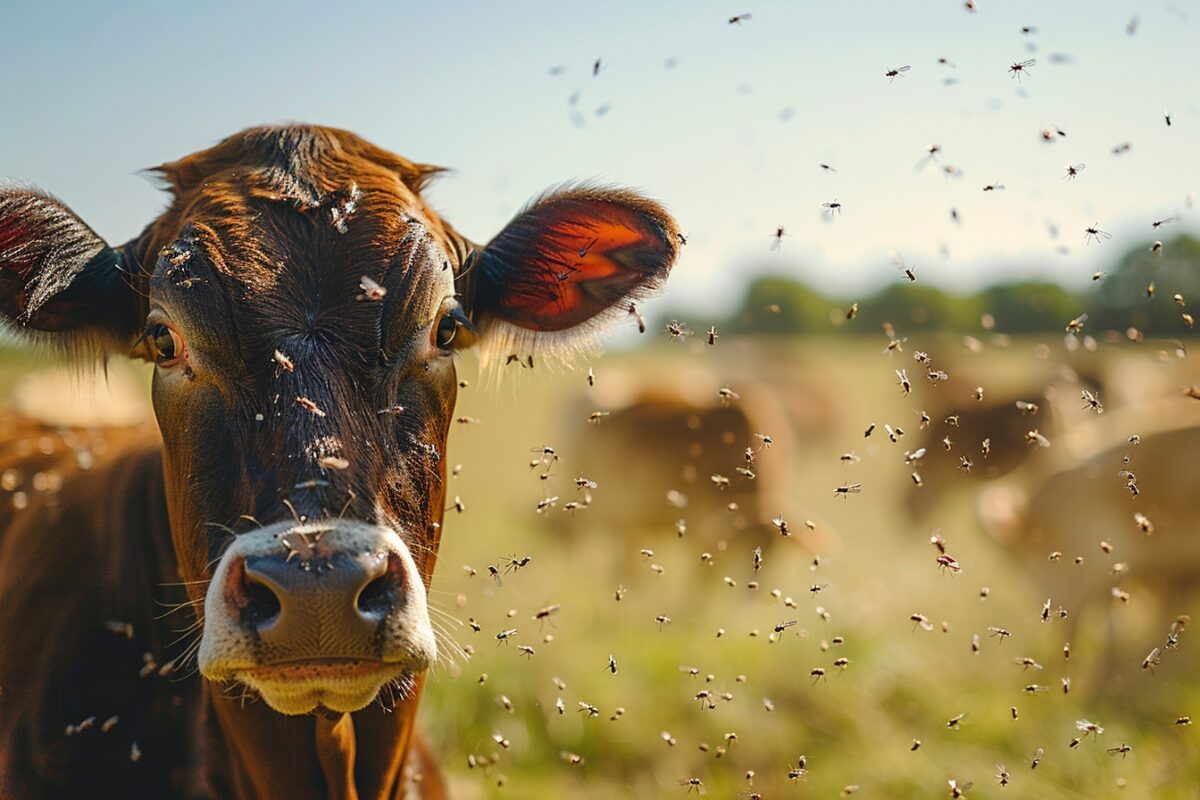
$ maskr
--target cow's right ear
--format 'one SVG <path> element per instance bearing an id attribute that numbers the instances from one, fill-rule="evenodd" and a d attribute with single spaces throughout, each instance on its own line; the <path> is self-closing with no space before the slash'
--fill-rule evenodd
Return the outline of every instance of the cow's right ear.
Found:
<path id="1" fill-rule="evenodd" d="M 71 350 L 85 349 L 128 350 L 138 333 L 139 305 L 134 288 L 127 279 L 121 253 L 110 246 L 61 202 L 39 191 L 20 188 L 0 188 L 0 322 L 24 337 L 56 344 Z"/>

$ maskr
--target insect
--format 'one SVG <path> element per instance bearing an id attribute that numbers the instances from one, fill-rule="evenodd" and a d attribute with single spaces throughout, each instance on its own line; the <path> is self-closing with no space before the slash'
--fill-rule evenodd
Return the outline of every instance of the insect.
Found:
<path id="1" fill-rule="evenodd" d="M 1096 737 L 1104 732 L 1104 728 L 1085 719 L 1076 721 L 1076 726 L 1077 730 L 1084 732 L 1084 739 L 1089 735 Z"/>
<path id="2" fill-rule="evenodd" d="M 1065 167 L 1066 173 L 1064 176 L 1064 180 L 1073 180 L 1081 172 L 1086 168 L 1086 164 L 1082 163 L 1075 165 L 1068 165 Z"/>
<path id="3" fill-rule="evenodd" d="M 294 371 L 294 362 L 289 357 L 279 350 L 275 350 L 273 354 L 273 360 L 278 364 L 280 368 L 288 372 Z"/>
<path id="4" fill-rule="evenodd" d="M 1012 636 L 1011 632 L 1004 628 L 995 626 L 989 626 L 988 629 L 990 637 L 997 638 L 1002 643 L 1004 639 Z"/>
<path id="5" fill-rule="evenodd" d="M 890 82 L 894 82 L 895 77 L 905 77 L 904 73 L 910 70 L 910 65 L 906 65 L 891 69 L 885 72 L 885 77 L 888 77 Z"/>
<path id="6" fill-rule="evenodd" d="M 1044 754 L 1044 748 L 1037 748 L 1034 753 L 1031 762 L 1030 769 L 1032 770 L 1038 767 Z"/>
<path id="7" fill-rule="evenodd" d="M 693 334 L 686 323 L 673 319 L 666 324 L 665 331 L 674 339 L 682 339 Z"/>
<path id="8" fill-rule="evenodd" d="M 707 341 L 710 346 L 715 346 L 719 338 L 719 335 L 715 324 L 707 331 Z"/>
<path id="9" fill-rule="evenodd" d="M 995 776 L 1000 786 L 1007 786 L 1010 779 L 1010 775 L 1007 769 L 1002 765 L 997 765 L 998 772 Z"/>
<path id="10" fill-rule="evenodd" d="M 517 649 L 519 654 L 532 658 L 536 653 L 535 649 L 528 645 L 518 645 Z"/>
<path id="11" fill-rule="evenodd" d="M 946 726 L 953 730 L 959 730 L 962 721 L 967 715 L 966 711 L 953 717 L 947 721 Z"/>
<path id="12" fill-rule="evenodd" d="M 907 396 L 911 391 L 911 384 L 906 373 L 906 370 L 901 369 L 895 371 L 900 386 L 902 390 L 902 395 Z"/>
<path id="13" fill-rule="evenodd" d="M 326 412 L 321 409 L 314 401 L 306 397 L 298 396 L 296 399 L 297 404 L 314 415 L 315 416 L 322 418 L 326 417 Z"/>
<path id="14" fill-rule="evenodd" d="M 365 275 L 361 277 L 359 285 L 363 293 L 357 296 L 355 300 L 379 302 L 387 295 L 388 290 L 369 277 Z"/>
<path id="15" fill-rule="evenodd" d="M 646 331 L 646 324 L 644 319 L 637 308 L 635 303 L 631 302 L 630 303 L 626 312 L 636 320 L 640 334 L 644 334 Z"/>
<path id="16" fill-rule="evenodd" d="M 686 786 L 689 794 L 694 790 L 698 793 L 702 792 L 703 783 L 700 778 L 693 777 L 684 779 L 679 782 L 681 786 Z"/>
<path id="17" fill-rule="evenodd" d="M 985 192 L 1003 191 L 1006 187 L 1004 185 L 997 182 L 984 185 L 982 189 Z"/>
<path id="18" fill-rule="evenodd" d="M 1104 240 L 1111 239 L 1111 234 L 1098 228 L 1098 223 L 1093 223 L 1093 225 L 1085 228 L 1085 242 L 1089 244 L 1093 239 L 1100 243 Z"/>
<path id="19" fill-rule="evenodd" d="M 1152 228 L 1156 229 L 1160 227 L 1165 224 L 1175 221 L 1177 219 L 1174 217 L 1169 217 L 1169 218 L 1158 220 L 1152 221 Z"/>
<path id="20" fill-rule="evenodd" d="M 1132 747 L 1123 742 L 1116 747 L 1107 749 L 1107 753 L 1111 755 L 1121 754 L 1123 759 L 1125 758 L 1128 753 L 1132 751 Z"/>
<path id="21" fill-rule="evenodd" d="M 832 173 L 836 173 L 838 171 L 830 165 L 822 163 L 818 165 L 824 171 Z"/>
<path id="22" fill-rule="evenodd" d="M 509 639 L 517 633 L 517 628 L 504 630 L 496 634 L 496 638 L 499 644 L 504 644 Z"/>
<path id="23" fill-rule="evenodd" d="M 1156 667 L 1160 665 L 1161 661 L 1161 653 L 1159 648 L 1155 646 L 1149 653 L 1142 662 L 1142 670 L 1148 670 L 1153 673 Z"/>
<path id="24" fill-rule="evenodd" d="M 920 159 L 914 167 L 915 171 L 921 171 L 929 162 L 937 160 L 939 154 L 942 150 L 941 144 L 932 144 L 926 145 L 926 155 Z"/>
<path id="25" fill-rule="evenodd" d="M 1098 392 L 1094 393 L 1084 388 L 1081 392 L 1081 398 L 1086 404 L 1082 408 L 1093 410 L 1098 414 L 1102 414 L 1104 410 L 1103 405 L 1099 399 Z"/>
<path id="26" fill-rule="evenodd" d="M 915 273 L 912 268 L 907 265 L 901 255 L 895 250 L 889 251 L 889 258 L 895 267 L 902 272 L 910 283 L 915 283 L 917 279 Z"/>
<path id="27" fill-rule="evenodd" d="M 509 572 L 515 572 L 524 566 L 528 566 L 533 559 L 532 555 L 523 555 L 520 559 L 513 555 L 505 555 L 505 558 L 500 559 L 500 563 L 504 564 L 504 575 L 508 575 Z"/>
<path id="28" fill-rule="evenodd" d="M 1163 114 L 1165 123 L 1167 127 L 1170 127 L 1172 124 L 1171 116 L 1169 112 L 1164 111 Z"/>
<path id="29" fill-rule="evenodd" d="M 617 674 L 618 669 L 617 667 L 617 663 L 614 656 L 610 654 L 608 657 L 607 669 L 613 674 Z"/>
<path id="30" fill-rule="evenodd" d="M 740 25 L 743 21 L 747 21 L 752 18 L 752 14 L 748 13 L 736 15 L 728 18 L 728 24 L 733 25 Z"/>
<path id="31" fill-rule="evenodd" d="M 920 627 L 926 631 L 932 631 L 934 626 L 932 624 L 925 615 L 918 613 L 913 613 L 909 619 L 915 623 L 913 630 L 915 631 L 916 627 Z"/>
<path id="32" fill-rule="evenodd" d="M 777 251 L 781 246 L 783 237 L 786 235 L 786 230 L 784 226 L 778 225 L 776 231 L 772 236 L 772 240 L 770 248 L 771 251 Z"/>
<path id="33" fill-rule="evenodd" d="M 1008 71 L 1011 73 L 1011 77 L 1016 78 L 1020 83 L 1022 75 L 1026 76 L 1030 75 L 1029 69 L 1036 64 L 1036 59 L 1029 59 L 1019 62 L 1015 62 L 1008 67 Z"/>
<path id="34" fill-rule="evenodd" d="M 944 553 L 939 555 L 935 559 L 939 569 L 943 573 L 947 572 L 954 574 L 961 572 L 961 568 L 958 562 L 950 555 Z"/>
<path id="35" fill-rule="evenodd" d="M 781 535 L 785 537 L 790 536 L 790 532 L 787 521 L 783 518 L 782 513 L 776 517 L 772 519 L 772 523 L 779 531 Z"/>
<path id="36" fill-rule="evenodd" d="M 661 631 L 663 625 L 671 624 L 672 620 L 669 616 L 663 615 L 656 615 L 655 620 L 659 625 Z"/>
<path id="37" fill-rule="evenodd" d="M 822 203 L 822 208 L 832 216 L 835 214 L 840 214 L 843 206 L 840 202 L 836 200 Z"/>
<path id="38" fill-rule="evenodd" d="M 840 497 L 846 498 L 851 494 L 861 493 L 861 483 L 855 483 L 853 484 L 842 484 L 835 489 L 835 498 Z"/>
<path id="39" fill-rule="evenodd" d="M 1030 657 L 1017 657 L 1012 660 L 1017 664 L 1023 667 L 1023 671 L 1032 668 L 1039 670 L 1043 670 L 1043 666 L 1034 659 Z"/>
<path id="40" fill-rule="evenodd" d="M 1015 402 L 1017 410 L 1023 415 L 1036 415 L 1040 408 L 1038 404 L 1028 401 L 1019 400 Z"/>
<path id="41" fill-rule="evenodd" d="M 594 62 L 592 72 L 593 77 L 597 76 L 601 70 L 602 58 L 597 58 Z"/>
<path id="42" fill-rule="evenodd" d="M 798 620 L 792 620 L 780 621 L 774 625 L 774 633 L 782 633 L 789 628 L 798 624 Z"/>
<path id="43" fill-rule="evenodd" d="M 965 792 L 973 786 L 973 782 L 968 782 L 960 786 L 955 779 L 948 779 L 947 782 L 950 792 L 950 798 L 965 798 Z"/>

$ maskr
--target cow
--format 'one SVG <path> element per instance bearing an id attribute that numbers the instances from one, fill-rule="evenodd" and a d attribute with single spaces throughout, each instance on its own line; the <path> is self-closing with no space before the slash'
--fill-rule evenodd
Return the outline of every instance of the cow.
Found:
<path id="1" fill-rule="evenodd" d="M 477 344 L 482 363 L 537 363 L 630 312 L 638 301 L 662 287 L 683 242 L 663 207 L 633 191 L 576 184 L 555 189 L 530 202 L 487 246 L 474 245 L 429 208 L 421 193 L 439 169 L 396 156 L 346 131 L 306 124 L 252 128 L 157 170 L 170 192 L 169 208 L 130 242 L 111 247 L 63 203 L 36 189 L 0 188 L 0 315 L 21 335 L 83 361 L 125 353 L 153 363 L 153 405 L 158 431 L 123 430 L 104 435 L 40 428 L 18 418 L 5 421 L 0 508 L 0 794 L 5 797 L 442 798 L 445 786 L 413 723 L 425 673 L 438 655 L 425 601 L 442 531 L 446 442 L 456 397 L 455 354 Z"/>
<path id="2" fill-rule="evenodd" d="M 1044 595 L 1068 611 L 1068 637 L 1096 606 L 1119 606 L 1125 599 L 1157 609 L 1169 618 L 1196 587 L 1195 577 L 1200 567 L 1200 497 L 1186 478 L 1200 469 L 1200 412 L 1190 398 L 1175 397 L 1112 410 L 1073 427 L 1053 444 L 1048 458 L 1029 461 L 1002 478 L 985 484 L 975 499 L 980 527 L 992 539 L 1005 546 Z"/>
<path id="3" fill-rule="evenodd" d="M 951 371 L 951 385 L 936 388 L 925 411 L 931 420 L 918 435 L 913 451 L 925 450 L 925 455 L 913 466 L 922 481 L 907 484 L 904 506 L 914 522 L 924 522 L 944 498 L 968 479 L 994 480 L 1010 473 L 1038 452 L 1025 435 L 1035 429 L 1052 442 L 1069 426 L 1072 419 L 1084 417 L 1077 401 L 1083 388 L 1098 394 L 1102 387 L 1100 377 L 1093 372 L 1060 365 L 1037 364 L 1006 381 L 991 376 Z M 969 479 L 959 459 L 964 455 L 974 463 Z M 977 385 L 986 388 L 981 401 L 971 394 Z M 982 450 L 985 439 L 989 442 L 986 456 Z"/>
<path id="4" fill-rule="evenodd" d="M 790 442 L 794 439 L 788 419 L 775 394 L 739 384 L 738 396 L 722 398 L 714 374 L 700 370 L 659 372 L 653 377 L 606 373 L 594 396 L 607 415 L 581 427 L 571 452 L 582 476 L 598 484 L 586 509 L 570 517 L 573 526 L 611 529 L 643 547 L 644 535 L 676 537 L 677 531 L 705 543 L 719 543 L 734 538 L 761 544 L 780 537 L 770 520 L 789 507 L 794 486 Z M 620 496 L 609 494 L 607 487 L 623 486 Z M 587 418 L 587 407 L 581 407 L 575 419 Z"/>

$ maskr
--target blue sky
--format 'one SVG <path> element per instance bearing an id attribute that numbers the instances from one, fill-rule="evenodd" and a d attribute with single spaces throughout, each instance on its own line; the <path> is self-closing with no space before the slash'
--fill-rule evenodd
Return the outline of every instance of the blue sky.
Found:
<path id="1" fill-rule="evenodd" d="M 857 293 L 900 277 L 887 263 L 889 249 L 900 251 L 923 279 L 961 288 L 1011 276 L 1044 275 L 1079 285 L 1134 244 L 1200 227 L 1200 208 L 1186 209 L 1187 194 L 1200 191 L 1200 3 L 981 0 L 976 14 L 957 0 L 826 2 L 546 2 L 298 3 L 19 3 L 2 0 L 0 34 L 0 175 L 40 185 L 62 197 L 111 242 L 134 235 L 163 206 L 163 195 L 138 170 L 186 154 L 250 124 L 296 120 L 343 126 L 408 157 L 454 168 L 432 191 L 432 201 L 463 233 L 485 242 L 529 196 L 559 181 L 581 177 L 637 186 L 669 204 L 691 239 L 671 284 L 672 301 L 720 307 L 754 267 L 786 270 L 828 289 Z M 934 163 L 918 173 L 913 168 L 931 142 L 964 176 L 947 180 Z M 1097 222 L 1114 237 L 1102 245 L 1085 245 L 1083 228 Z M 1021 85 L 1005 71 L 1010 62 L 1039 60 Z M 1045 144 L 1037 133 L 1048 125 L 1061 127 L 1067 138 Z M 1182 219 L 1153 237 L 1149 221 L 1174 215 Z M 788 230 L 779 253 L 767 250 L 777 224 Z M 1077 181 L 1062 180 L 1066 163 L 1087 163 Z M 833 199 L 845 210 L 831 221 L 820 206 Z M 905 77 L 888 83 L 886 69 L 911 64 Z M 732 27 L 726 18 L 746 11 L 753 19 Z M 1110 148 L 1128 140 L 1133 149 L 1114 157 Z M 1057 242 L 1047 233 L 1047 219 L 1061 228 Z M 991 181 L 1007 185 L 1004 192 L 982 192 Z"/>

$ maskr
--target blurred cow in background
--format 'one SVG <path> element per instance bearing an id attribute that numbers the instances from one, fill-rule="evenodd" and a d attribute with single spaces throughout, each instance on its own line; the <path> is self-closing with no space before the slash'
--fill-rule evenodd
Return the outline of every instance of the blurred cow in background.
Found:
<path id="1" fill-rule="evenodd" d="M 699 371 L 650 377 L 609 372 L 589 400 L 608 410 L 592 424 L 582 426 L 572 450 L 582 475 L 596 484 L 596 490 L 588 492 L 587 508 L 574 516 L 576 527 L 617 529 L 632 536 L 644 532 L 672 536 L 681 532 L 709 543 L 754 534 L 758 544 L 780 536 L 772 521 L 786 505 L 793 472 L 792 426 L 776 392 L 755 387 L 726 390 L 710 372 Z M 606 487 L 620 487 L 620 497 L 605 492 Z"/>
<path id="2" fill-rule="evenodd" d="M 1136 408 L 1176 394 L 1183 381 L 1173 363 L 1149 364 L 1143 356 L 1123 355 L 1089 355 L 1075 359 L 1075 364 L 1023 361 L 1020 371 L 1005 380 L 993 373 L 975 376 L 967 363 L 961 370 L 950 366 L 951 383 L 938 389 L 926 411 L 932 422 L 916 445 L 927 452 L 916 468 L 921 477 L 921 485 L 910 484 L 904 505 L 915 521 L 926 522 L 935 508 L 968 479 L 959 457 L 967 456 L 972 462 L 970 479 L 996 480 L 1049 451 L 1027 434 L 1035 430 L 1052 444 L 1079 425 L 1090 422 L 1095 412 L 1084 408 L 1080 397 L 1085 390 L 1097 397 L 1108 412 Z M 983 400 L 975 400 L 971 393 L 976 386 L 984 387 Z M 983 441 L 988 440 L 988 454 L 983 453 Z"/>
<path id="3" fill-rule="evenodd" d="M 1068 610 L 1072 634 L 1089 608 L 1105 603 L 1157 601 L 1159 613 L 1173 617 L 1180 602 L 1197 587 L 1196 577 L 1200 572 L 1200 495 L 1192 478 L 1200 473 L 1200 405 L 1188 398 L 1179 397 L 1114 410 L 1080 424 L 1054 442 L 1047 458 L 1031 461 L 981 489 L 976 501 L 981 525 L 987 534 L 1007 547 L 1054 606 Z"/>

